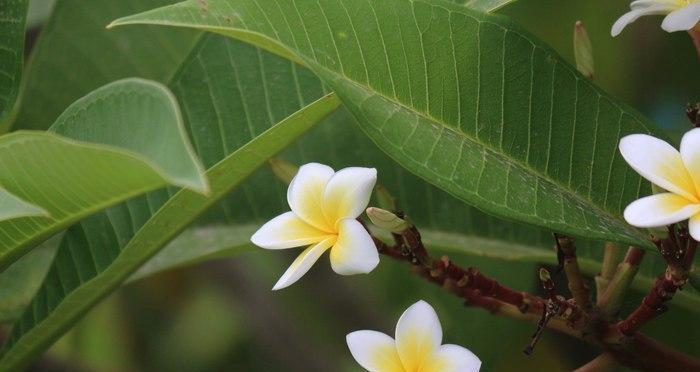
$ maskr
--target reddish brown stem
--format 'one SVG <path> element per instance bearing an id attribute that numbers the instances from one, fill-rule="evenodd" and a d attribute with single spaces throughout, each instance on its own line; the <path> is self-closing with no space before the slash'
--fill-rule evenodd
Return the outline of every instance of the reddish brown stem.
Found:
<path id="1" fill-rule="evenodd" d="M 700 360 L 681 353 L 640 333 L 636 333 L 633 337 L 624 340 L 619 344 L 610 344 L 606 346 L 606 350 L 613 355 L 619 363 L 638 370 L 645 371 L 680 372 L 696 371 L 700 370 Z"/>
<path id="2" fill-rule="evenodd" d="M 669 237 L 665 239 L 651 238 L 668 264 L 664 273 L 656 279 L 649 292 L 643 299 L 640 305 L 625 319 L 618 323 L 618 327 L 621 333 L 627 336 L 633 335 L 645 324 L 667 310 L 666 304 L 682 286 L 688 282 L 688 271 L 693 261 L 697 244 L 694 239 L 687 237 L 682 234 L 680 238 L 676 238 L 676 230 L 672 225 L 669 229 Z"/>
<path id="3" fill-rule="evenodd" d="M 695 46 L 698 57 L 700 60 L 700 26 L 696 26 L 696 27 L 688 31 L 689 35 L 690 35 L 694 45 Z"/>

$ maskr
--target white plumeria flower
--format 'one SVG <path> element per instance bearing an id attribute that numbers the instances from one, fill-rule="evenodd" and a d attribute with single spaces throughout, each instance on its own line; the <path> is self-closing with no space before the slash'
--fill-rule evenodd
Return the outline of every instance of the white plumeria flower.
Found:
<path id="1" fill-rule="evenodd" d="M 346 340 L 353 357 L 365 369 L 372 372 L 462 372 L 479 371 L 481 364 L 479 358 L 466 348 L 456 345 L 446 344 L 442 346 L 442 328 L 435 310 L 426 301 L 419 301 L 408 308 L 401 316 L 397 324 L 394 339 L 384 333 L 367 330 L 356 331 L 347 335 Z"/>
<path id="2" fill-rule="evenodd" d="M 666 32 L 685 31 L 693 29 L 700 20 L 700 0 L 637 0 L 630 4 L 631 11 L 620 17 L 612 26 L 611 33 L 613 37 L 619 35 L 626 26 L 643 16 L 650 15 L 667 15 L 662 23 L 662 27 Z"/>
<path id="3" fill-rule="evenodd" d="M 301 278 L 327 249 L 331 249 L 330 258 L 332 268 L 337 274 L 346 275 L 367 273 L 373 270 L 379 262 L 378 252 L 372 238 L 360 222 L 356 220 L 365 209 L 370 199 L 377 177 L 376 169 L 353 167 L 343 169 L 336 172 L 328 166 L 316 163 L 310 163 L 301 167 L 289 185 L 287 197 L 291 211 L 280 215 L 265 224 L 251 237 L 251 241 L 258 246 L 268 249 L 283 249 L 310 245 L 297 258 L 274 286 L 273 290 L 285 288 Z"/>
<path id="4" fill-rule="evenodd" d="M 688 132 L 683 136 L 679 152 L 674 147 L 662 140 L 645 134 L 637 134 L 629 135 L 621 139 L 619 146 L 620 152 L 629 165 L 642 176 L 659 187 L 667 191 L 642 198 L 631 203 L 624 211 L 624 217 L 631 225 L 643 228 L 661 227 L 689 219 L 689 233 L 696 240 L 700 240 L 700 127 Z"/>

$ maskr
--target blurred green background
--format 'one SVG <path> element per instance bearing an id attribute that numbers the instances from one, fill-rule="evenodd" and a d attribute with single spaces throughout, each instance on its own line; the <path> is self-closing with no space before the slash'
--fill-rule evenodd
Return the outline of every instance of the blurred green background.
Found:
<path id="1" fill-rule="evenodd" d="M 409 273 L 408 266 L 384 259 L 376 271 L 366 276 L 340 277 L 332 273 L 325 257 L 299 282 L 290 288 L 274 293 L 269 290 L 298 252 L 270 252 L 259 249 L 230 259 L 167 272 L 124 287 L 97 307 L 38 362 L 33 370 L 111 371 L 359 371 L 345 345 L 344 338 L 348 332 L 359 329 L 373 329 L 392 334 L 396 321 L 405 308 L 419 299 L 427 300 L 436 308 L 443 325 L 446 342 L 459 344 L 469 348 L 483 360 L 483 371 L 571 370 L 593 358 L 597 351 L 590 346 L 552 332 L 546 332 L 533 356 L 525 357 L 522 351 L 534 329 L 533 325 L 496 317 L 479 310 L 464 307 L 461 302 Z M 684 113 L 686 103 L 700 101 L 700 64 L 688 35 L 684 33 L 669 34 L 659 29 L 661 17 L 646 17 L 629 26 L 620 37 L 612 39 L 609 32 L 611 24 L 628 9 L 628 0 L 591 0 L 578 2 L 555 0 L 520 0 L 501 11 L 547 42 L 569 61 L 573 62 L 572 32 L 575 21 L 583 20 L 593 43 L 597 84 L 648 116 L 676 137 L 688 126 Z M 452 259 L 465 266 L 477 266 L 484 272 L 518 289 L 536 291 L 536 264 L 507 262 L 452 254 Z M 685 351 L 700 354 L 698 341 L 692 339 L 692 329 L 679 335 L 678 328 L 699 327 L 688 323 L 694 315 L 673 307 L 670 312 L 646 327 L 646 332 Z M 31 0 L 30 38 L 36 37 L 48 16 L 52 1 Z M 628 309 L 638 303 L 641 292 L 627 298 Z"/>

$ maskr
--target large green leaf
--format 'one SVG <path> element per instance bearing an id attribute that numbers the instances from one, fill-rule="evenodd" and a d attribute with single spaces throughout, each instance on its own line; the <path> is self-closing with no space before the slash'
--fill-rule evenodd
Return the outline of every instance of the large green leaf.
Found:
<path id="1" fill-rule="evenodd" d="M 47 279 L 54 287 L 42 287 L 31 309 L 14 328 L 9 340 L 7 349 L 0 361 L 0 369 L 7 370 L 20 369 L 30 362 L 32 357 L 56 339 L 93 306 L 128 279 L 134 272 L 201 215 L 211 206 L 222 198 L 265 162 L 330 113 L 339 107 L 339 100 L 331 93 L 302 109 L 258 136 L 209 169 L 206 174 L 211 183 L 211 195 L 205 196 L 186 189 L 180 190 L 147 220 L 121 251 L 118 244 L 103 244 L 119 238 L 115 235 L 107 236 L 100 242 L 81 242 L 82 246 L 95 249 L 86 254 L 71 257 L 73 262 L 62 261 L 61 246 L 55 260 L 56 264 L 49 272 Z M 98 215 L 78 227 L 87 231 L 98 231 L 90 229 L 90 225 L 104 215 Z M 82 237 L 75 233 L 67 239 Z M 81 236 L 85 238 L 89 235 L 85 233 Z"/>
<path id="2" fill-rule="evenodd" d="M 53 131 L 61 135 L 39 132 L 16 132 L 0 137 L 0 184 L 11 194 L 46 211 L 48 216 L 10 219 L 0 222 L 0 271 L 48 237 L 89 215 L 137 195 L 172 184 L 206 193 L 207 185 L 198 160 L 190 147 L 175 100 L 167 88 L 149 81 L 130 79 L 114 83 L 97 90 L 69 107 L 54 125 Z M 159 137 L 160 146 L 156 147 L 147 141 Z"/>
<path id="3" fill-rule="evenodd" d="M 56 0 L 51 17 L 43 27 L 26 69 L 18 114 L 14 125 L 15 129 L 47 129 L 68 105 L 98 87 L 119 79 L 135 76 L 162 82 L 168 81 L 196 42 L 200 33 L 192 30 L 173 31 L 149 27 L 113 32 L 105 30 L 105 26 L 115 18 L 170 3 L 170 0 Z M 103 58 L 91 58 L 99 53 Z M 5 6 L 0 6 L 1 13 Z M 12 2 L 17 0 L 2 0 Z"/>
<path id="4" fill-rule="evenodd" d="M 532 224 L 572 235 L 610 240 L 650 247 L 646 234 L 626 224 L 620 213 L 629 201 L 649 192 L 649 185 L 627 166 L 616 150 L 620 136 L 638 131 L 664 137 L 648 120 L 595 87 L 548 47 L 506 17 L 472 11 L 467 8 L 437 0 L 428 1 L 388 0 L 382 2 L 338 0 L 235 0 L 214 0 L 206 2 L 188 1 L 115 21 L 112 25 L 157 24 L 205 29 L 246 41 L 308 66 L 335 90 L 369 136 L 396 161 L 409 170 L 468 203 L 500 217 Z"/>
<path id="5" fill-rule="evenodd" d="M 24 53 L 25 30 L 28 2 L 28 0 L 0 0 L 0 35 L 2 35 L 0 42 L 0 131 L 5 126 L 5 122 L 9 121 L 8 117 L 14 107 L 18 94 L 21 76 Z"/>

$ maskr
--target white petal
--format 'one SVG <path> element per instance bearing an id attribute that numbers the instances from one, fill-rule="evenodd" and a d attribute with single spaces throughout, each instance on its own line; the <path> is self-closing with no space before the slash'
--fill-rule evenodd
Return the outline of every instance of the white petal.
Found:
<path id="1" fill-rule="evenodd" d="M 447 344 L 441 346 L 439 350 L 431 356 L 431 357 L 421 369 L 421 372 L 474 372 L 479 371 L 481 364 L 480 359 L 469 350 L 463 347 L 456 345 Z"/>
<path id="2" fill-rule="evenodd" d="M 625 27 L 643 16 L 650 15 L 662 15 L 667 14 L 677 8 L 677 7 L 670 4 L 656 4 L 650 1 L 648 2 L 639 2 L 636 6 L 632 6 L 632 10 L 619 18 L 613 25 L 611 29 L 611 35 L 614 37 L 620 34 Z"/>
<path id="3" fill-rule="evenodd" d="M 343 275 L 348 275 L 366 273 L 370 272 L 379 264 L 379 255 L 376 247 L 370 235 L 360 222 L 354 219 L 343 219 L 338 224 L 339 231 L 337 240 L 331 250 L 330 256 L 331 266 L 336 273 Z"/>
<path id="4" fill-rule="evenodd" d="M 320 230 L 308 224 L 298 217 L 292 212 L 287 212 L 274 218 L 262 226 L 251 238 L 251 242 L 260 247 L 267 249 L 281 249 L 304 246 L 317 243 L 332 236 L 328 233 Z"/>
<path id="5" fill-rule="evenodd" d="M 685 31 L 692 29 L 700 20 L 700 3 L 694 3 L 686 6 L 673 12 L 666 17 L 665 18 L 662 23 L 662 27 L 666 32 Z"/>
<path id="6" fill-rule="evenodd" d="M 700 128 L 695 128 L 685 134 L 681 140 L 680 151 L 682 159 L 686 168 L 694 182 L 696 190 L 700 190 Z"/>
<path id="7" fill-rule="evenodd" d="M 338 171 L 329 181 L 325 191 L 323 202 L 323 210 L 327 220 L 334 223 L 344 218 L 356 218 L 364 211 L 368 204 L 377 178 L 377 174 L 376 169 L 370 168 L 350 167 Z"/>
<path id="8" fill-rule="evenodd" d="M 689 231 L 689 232 L 693 239 L 697 240 L 695 241 L 700 241 L 700 214 L 696 214 L 692 216 L 691 216 L 688 223 Z"/>
<path id="9" fill-rule="evenodd" d="M 407 309 L 398 321 L 396 329 L 396 343 L 399 356 L 406 370 L 411 371 L 417 371 L 420 366 L 435 352 L 439 349 L 442 339 L 442 328 L 435 310 L 426 301 L 419 301 Z"/>
<path id="10" fill-rule="evenodd" d="M 634 226 L 644 228 L 664 226 L 682 221 L 700 211 L 700 204 L 692 203 L 686 199 L 675 194 L 669 193 L 661 193 L 642 198 L 631 203 L 624 211 L 624 217 L 627 222 Z"/>
<path id="11" fill-rule="evenodd" d="M 332 231 L 333 226 L 329 225 L 323 215 L 322 206 L 323 197 L 327 184 L 334 174 L 333 169 L 325 165 L 314 163 L 310 163 L 302 166 L 290 183 L 287 194 L 288 202 L 292 211 L 309 224 L 319 229 L 326 231 Z"/>
<path id="12" fill-rule="evenodd" d="M 684 6 L 683 2 L 684 0 L 634 0 L 630 5 L 631 10 L 644 10 L 650 8 L 655 8 L 665 6 L 668 12 L 675 10 Z"/>
<path id="13" fill-rule="evenodd" d="M 398 355 L 394 339 L 384 333 L 366 330 L 349 333 L 346 337 L 347 344 L 355 360 L 365 369 L 372 372 L 405 372 Z"/>
<path id="14" fill-rule="evenodd" d="M 334 243 L 335 237 L 325 240 L 313 246 L 306 248 L 295 260 L 274 286 L 272 290 L 278 290 L 289 286 L 301 278 L 313 265 L 324 252 Z"/>
<path id="15" fill-rule="evenodd" d="M 697 201 L 694 182 L 687 171 L 679 152 L 669 144 L 662 140 L 645 134 L 634 134 L 623 137 L 620 141 L 619 148 L 624 158 L 631 167 L 650 182 L 670 192 L 683 196 L 692 201 Z"/>

